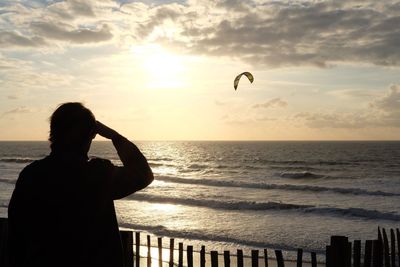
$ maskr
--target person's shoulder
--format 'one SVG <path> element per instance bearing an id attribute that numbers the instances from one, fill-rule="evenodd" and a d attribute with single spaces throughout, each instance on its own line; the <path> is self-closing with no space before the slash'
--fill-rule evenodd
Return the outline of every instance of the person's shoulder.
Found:
<path id="1" fill-rule="evenodd" d="M 46 166 L 47 166 L 49 160 L 48 157 L 45 158 L 37 160 L 35 160 L 23 168 L 23 169 L 20 174 L 23 175 L 23 174 L 27 174 L 34 173 L 40 170 Z"/>
<path id="2" fill-rule="evenodd" d="M 22 184 L 29 183 L 45 168 L 48 164 L 49 159 L 47 157 L 42 159 L 36 160 L 32 162 L 23 168 L 18 177 L 16 185 Z"/>

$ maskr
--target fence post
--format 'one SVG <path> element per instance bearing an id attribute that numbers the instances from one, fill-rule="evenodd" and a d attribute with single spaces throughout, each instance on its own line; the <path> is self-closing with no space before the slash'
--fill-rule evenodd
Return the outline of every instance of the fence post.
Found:
<path id="1" fill-rule="evenodd" d="M 391 243 L 391 263 L 392 267 L 395 267 L 396 261 L 395 254 L 396 256 L 396 251 L 395 238 L 394 229 L 390 229 Z"/>
<path id="2" fill-rule="evenodd" d="M 297 252 L 297 265 L 295 266 L 299 267 L 302 267 L 302 261 L 303 251 L 302 249 L 298 249 Z"/>
<path id="3" fill-rule="evenodd" d="M 389 246 L 387 234 L 385 228 L 382 228 L 383 241 L 383 245 L 384 261 L 385 264 L 383 265 L 386 267 L 390 267 L 390 261 Z"/>
<path id="4" fill-rule="evenodd" d="M 132 231 L 120 230 L 120 236 L 122 245 L 123 253 L 124 266 L 131 267 L 133 267 L 134 263 L 133 254 L 133 233 Z"/>
<path id="5" fill-rule="evenodd" d="M 317 263 L 316 252 L 311 252 L 311 266 L 313 267 L 317 267 Z"/>
<path id="6" fill-rule="evenodd" d="M 398 249 L 398 260 L 400 266 L 400 232 L 398 228 L 396 228 L 397 245 Z"/>
<path id="7" fill-rule="evenodd" d="M 326 266 L 329 267 L 351 267 L 351 243 L 348 242 L 348 238 L 344 236 L 331 236 L 331 242 L 329 246 L 327 246 L 326 257 Z"/>
<path id="8" fill-rule="evenodd" d="M 383 253 L 382 242 L 379 240 L 373 240 L 372 243 L 372 247 L 373 251 L 372 256 L 373 254 L 373 267 L 382 267 L 383 265 Z"/>
<path id="9" fill-rule="evenodd" d="M 353 253 L 353 266 L 356 267 L 361 267 L 361 241 L 359 240 L 354 240 Z"/>
<path id="10" fill-rule="evenodd" d="M 136 232 L 135 234 L 135 238 L 136 252 L 136 267 L 140 267 L 140 232 Z"/>
<path id="11" fill-rule="evenodd" d="M 211 267 L 218 267 L 218 251 L 211 251 Z"/>
<path id="12" fill-rule="evenodd" d="M 237 251 L 237 266 L 239 267 L 243 267 L 244 263 L 243 265 L 243 250 L 239 249 Z"/>
<path id="13" fill-rule="evenodd" d="M 277 262 L 277 266 L 280 267 L 284 267 L 284 262 L 282 252 L 281 250 L 275 250 L 276 258 Z"/>
<path id="14" fill-rule="evenodd" d="M 224 266 L 226 267 L 230 267 L 230 251 L 224 251 Z"/>
<path id="15" fill-rule="evenodd" d="M 147 235 L 147 250 L 148 248 L 147 255 L 147 266 L 150 267 L 151 267 L 151 260 L 152 262 L 151 253 L 151 240 L 150 235 Z"/>
<path id="16" fill-rule="evenodd" d="M 191 246 L 187 246 L 187 266 L 189 267 L 193 267 L 193 246 L 189 245 Z"/>
<path id="17" fill-rule="evenodd" d="M 178 243 L 179 248 L 178 253 L 178 267 L 182 267 L 183 265 L 183 243 L 181 242 Z"/>
<path id="18" fill-rule="evenodd" d="M 172 237 L 170 240 L 170 252 L 169 263 L 169 267 L 173 267 L 174 263 L 174 240 Z"/>
<path id="19" fill-rule="evenodd" d="M 259 251 L 257 250 L 252 250 L 251 253 L 252 263 L 252 267 L 258 267 L 259 263 Z"/>
<path id="20" fill-rule="evenodd" d="M 205 246 L 203 245 L 201 246 L 200 255 L 200 267 L 205 267 L 206 260 L 205 257 Z"/>
<path id="21" fill-rule="evenodd" d="M 264 249 L 264 261 L 265 267 L 268 267 L 268 253 L 267 249 Z"/>
<path id="22" fill-rule="evenodd" d="M 159 262 L 158 260 L 159 264 L 159 267 L 162 267 L 163 264 L 162 263 L 163 260 L 162 255 L 162 238 L 160 237 L 157 238 L 158 244 L 158 252 Z"/>
<path id="23" fill-rule="evenodd" d="M 372 250 L 372 240 L 366 240 L 365 244 L 365 248 L 364 263 L 364 267 L 371 267 Z"/>

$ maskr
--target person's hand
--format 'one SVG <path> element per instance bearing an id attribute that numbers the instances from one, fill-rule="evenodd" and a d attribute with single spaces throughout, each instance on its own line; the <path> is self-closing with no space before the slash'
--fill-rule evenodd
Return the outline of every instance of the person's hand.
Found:
<path id="1" fill-rule="evenodd" d="M 112 139 L 117 136 L 120 135 L 116 131 L 112 129 L 98 121 L 96 121 L 96 130 L 99 135 L 103 137 L 108 139 Z"/>

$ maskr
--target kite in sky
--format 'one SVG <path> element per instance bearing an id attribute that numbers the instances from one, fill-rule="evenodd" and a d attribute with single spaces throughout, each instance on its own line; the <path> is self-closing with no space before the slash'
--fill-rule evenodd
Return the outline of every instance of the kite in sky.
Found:
<path id="1" fill-rule="evenodd" d="M 240 78 L 241 80 L 242 75 L 244 75 L 248 78 L 251 83 L 255 80 L 254 79 L 253 75 L 249 72 L 244 72 L 242 73 L 237 76 L 236 77 L 234 81 L 234 88 L 236 91 L 239 83 Z"/>

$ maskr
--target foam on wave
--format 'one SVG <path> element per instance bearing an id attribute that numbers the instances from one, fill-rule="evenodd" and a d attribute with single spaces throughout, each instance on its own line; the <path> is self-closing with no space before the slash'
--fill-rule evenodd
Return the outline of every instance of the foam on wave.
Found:
<path id="1" fill-rule="evenodd" d="M 30 163 L 36 160 L 37 159 L 27 158 L 2 158 L 1 157 L 0 162 L 15 163 Z"/>
<path id="2" fill-rule="evenodd" d="M 130 200 L 143 201 L 153 203 L 164 203 L 200 207 L 204 207 L 213 209 L 232 210 L 245 210 L 258 211 L 262 210 L 277 211 L 281 210 L 288 211 L 293 211 L 323 215 L 331 215 L 336 216 L 336 215 L 356 217 L 375 220 L 379 220 L 400 221 L 400 215 L 398 214 L 386 212 L 382 212 L 375 210 L 369 210 L 361 208 L 341 208 L 319 207 L 311 205 L 294 204 L 278 202 L 266 202 L 244 201 L 224 201 L 208 199 L 180 198 L 146 194 L 140 193 L 129 196 Z"/>
<path id="3" fill-rule="evenodd" d="M 296 191 L 326 192 L 331 192 L 345 194 L 361 195 L 382 196 L 400 196 L 400 193 L 395 193 L 379 191 L 371 191 L 358 188 L 351 188 L 329 187 L 306 185 L 279 184 L 259 183 L 251 183 L 232 181 L 228 181 L 209 179 L 201 179 L 181 178 L 169 176 L 157 176 L 156 179 L 161 181 L 174 183 L 189 184 L 195 184 L 208 186 L 223 187 L 233 187 L 246 188 L 259 189 L 270 190 L 274 189 Z"/>

